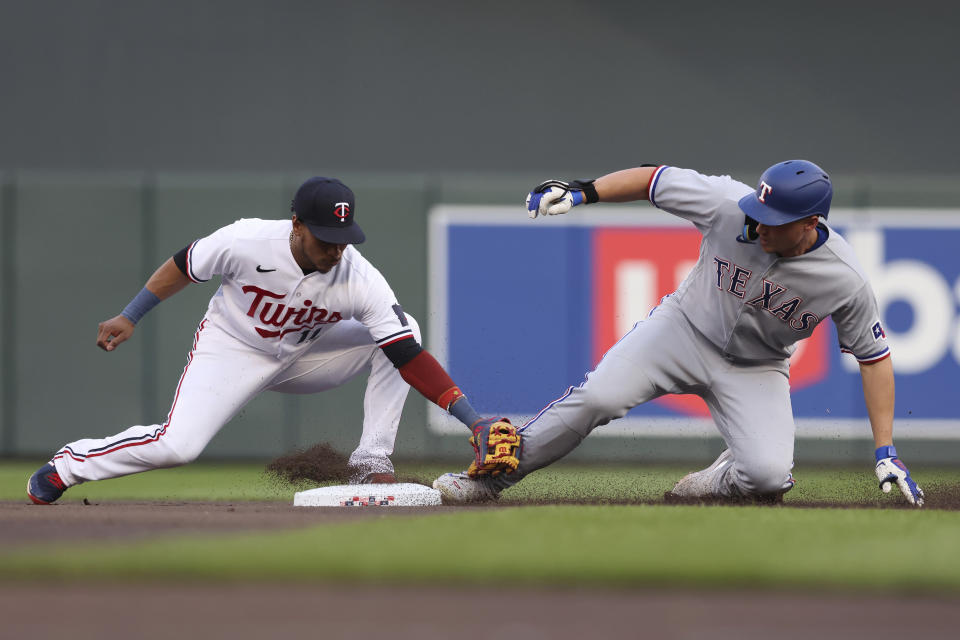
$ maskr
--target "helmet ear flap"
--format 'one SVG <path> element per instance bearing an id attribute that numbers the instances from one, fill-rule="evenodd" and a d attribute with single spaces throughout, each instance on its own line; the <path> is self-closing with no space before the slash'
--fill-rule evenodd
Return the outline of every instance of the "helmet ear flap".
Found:
<path id="1" fill-rule="evenodd" d="M 758 239 L 757 226 L 758 222 L 749 216 L 745 216 L 742 235 L 745 240 L 754 241 Z"/>

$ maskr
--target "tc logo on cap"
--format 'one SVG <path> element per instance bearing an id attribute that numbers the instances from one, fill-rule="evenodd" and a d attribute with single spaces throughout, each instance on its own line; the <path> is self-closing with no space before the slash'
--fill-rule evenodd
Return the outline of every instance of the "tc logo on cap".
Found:
<path id="1" fill-rule="evenodd" d="M 317 176 L 307 180 L 298 188 L 292 203 L 292 211 L 297 214 L 297 218 L 309 228 L 314 237 L 325 242 L 335 244 L 358 244 L 364 242 L 365 235 L 355 221 L 355 196 L 351 189 L 337 179 Z"/>
<path id="2" fill-rule="evenodd" d="M 772 192 L 772 187 L 765 182 L 761 181 L 759 190 L 758 199 L 761 203 L 765 203 L 765 199 L 766 195 Z"/>

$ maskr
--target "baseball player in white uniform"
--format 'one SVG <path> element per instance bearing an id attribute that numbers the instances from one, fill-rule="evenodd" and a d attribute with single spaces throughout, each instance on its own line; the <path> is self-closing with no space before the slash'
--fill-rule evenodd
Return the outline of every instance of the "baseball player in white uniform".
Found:
<path id="1" fill-rule="evenodd" d="M 516 472 L 492 474 L 478 472 L 445 474 L 433 483 L 450 503 L 490 500 L 528 474 L 565 456 L 596 428 L 624 415 L 633 407 L 665 394 L 696 394 L 704 399 L 727 448 L 710 467 L 682 478 L 667 497 L 689 499 L 779 501 L 792 487 L 794 427 L 789 390 L 789 359 L 798 341 L 809 337 L 821 319 L 832 317 L 842 350 L 858 359 L 875 447 L 875 473 L 885 493 L 896 483 L 909 503 L 922 507 L 924 495 L 898 457 L 893 444 L 894 374 L 875 296 L 848 243 L 825 223 L 833 194 L 829 176 L 813 162 L 794 160 L 776 164 L 763 173 L 756 190 L 727 176 L 706 176 L 692 170 L 665 166 L 644 166 L 616 172 L 591 181 L 545 181 L 527 196 L 529 217 L 567 213 L 571 207 L 596 202 L 623 202 L 648 199 L 654 206 L 692 222 L 702 235 L 699 260 L 684 281 L 610 350 L 580 386 L 570 388 L 519 430 L 523 443 Z"/>
<path id="2" fill-rule="evenodd" d="M 96 345 L 110 352 L 131 337 L 140 318 L 155 305 L 192 283 L 204 282 L 219 274 L 221 281 L 198 328 L 168 415 L 161 424 L 133 426 L 116 435 L 99 439 L 82 439 L 66 444 L 28 480 L 28 496 L 37 504 L 51 504 L 71 485 L 189 463 L 198 456 L 216 433 L 259 392 L 313 393 L 338 387 L 362 372 L 368 372 L 361 442 L 349 458 L 352 482 L 395 482 L 391 455 L 405 398 L 410 385 L 465 423 L 482 431 L 498 419 L 482 420 L 437 361 L 420 346 L 420 332 L 414 319 L 403 311 L 384 276 L 353 247 L 366 239 L 355 219 L 355 194 L 337 179 L 315 177 L 302 184 L 292 202 L 292 220 L 241 219 L 195 241 L 165 262 L 121 314 L 100 324 Z"/>

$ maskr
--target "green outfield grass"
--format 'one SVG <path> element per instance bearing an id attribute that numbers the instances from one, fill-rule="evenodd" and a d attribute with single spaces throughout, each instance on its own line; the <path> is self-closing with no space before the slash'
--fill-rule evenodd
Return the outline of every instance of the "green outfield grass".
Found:
<path id="1" fill-rule="evenodd" d="M 69 490 L 61 501 L 66 503 L 87 500 L 246 501 L 292 501 L 293 492 L 316 486 L 311 484 L 290 485 L 264 473 L 265 463 L 196 463 L 179 468 L 158 470 L 126 477 L 80 485 Z M 689 465 L 581 465 L 560 463 L 530 476 L 520 485 L 504 492 L 502 502 L 508 504 L 542 501 L 634 502 L 659 500 L 682 475 L 694 469 Z M 897 502 L 895 495 L 885 496 L 877 492 L 872 466 L 864 464 L 861 468 L 795 468 L 798 484 L 787 496 L 787 502 L 818 503 L 854 502 L 867 506 L 881 506 Z M 27 500 L 25 490 L 27 478 L 42 462 L 0 461 L 0 500 Z M 443 472 L 457 470 L 455 465 L 398 464 L 397 473 L 402 481 L 415 481 L 427 484 Z M 954 486 L 960 491 L 960 468 L 917 471 L 915 478 L 922 487 Z"/>
<path id="2" fill-rule="evenodd" d="M 427 517 L 382 517 L 281 532 L 170 538 L 155 541 L 94 543 L 0 551 L 0 578 L 8 580 L 48 578 L 87 580 L 201 580 L 340 581 L 388 583 L 446 583 L 620 586 L 712 586 L 960 593 L 960 512 L 935 510 L 669 506 L 653 504 L 548 505 L 514 508 L 527 501 L 584 499 L 598 501 L 657 500 L 685 468 L 557 466 L 533 476 L 504 496 L 507 509 L 449 509 Z M 68 492 L 69 500 L 291 500 L 293 490 L 263 477 L 261 465 L 195 465 L 77 487 Z M 788 500 L 807 504 L 848 499 L 870 507 L 895 505 L 895 497 L 878 494 L 868 465 L 862 470 L 796 469 L 800 482 Z M 2 463 L 0 467 L 0 499 L 22 499 L 26 477 L 36 464 Z M 921 486 L 960 487 L 960 469 L 917 473 Z M 400 466 L 399 475 L 428 481 L 443 468 Z"/>
<path id="3" fill-rule="evenodd" d="M 542 506 L 523 509 L 471 510 L 422 518 L 384 518 L 277 533 L 130 544 L 91 545 L 36 554 L 0 554 L 0 576 L 35 578 L 39 575 L 83 579 L 317 580 L 389 583 L 511 584 L 624 586 L 633 585 L 854 588 L 860 590 L 918 590 L 936 592 L 960 590 L 960 556 L 956 552 L 960 513 L 865 510 L 796 510 L 761 508 L 620 506 Z"/>
<path id="4" fill-rule="evenodd" d="M 295 491 L 314 487 L 314 484 L 290 485 L 264 473 L 265 464 L 232 463 L 212 464 L 199 463 L 174 469 L 158 470 L 111 480 L 80 485 L 69 490 L 60 501 L 65 503 L 87 500 L 182 500 L 216 501 L 291 500 Z M 504 502 L 539 500 L 630 501 L 659 499 L 688 468 L 658 466 L 650 468 L 579 466 L 558 466 L 538 473 L 504 494 Z M 26 500 L 25 490 L 27 478 L 42 462 L 0 462 L 0 500 Z M 455 465 L 398 465 L 397 472 L 400 479 L 430 484 L 441 473 L 457 470 Z"/>
<path id="5" fill-rule="evenodd" d="M 162 469 L 110 480 L 80 485 L 69 490 L 60 501 L 68 503 L 86 499 L 93 500 L 122 500 L 221 501 L 292 500 L 293 492 L 302 488 L 279 482 L 263 474 L 265 464 L 236 463 L 198 463 L 173 469 Z M 26 481 L 43 462 L 0 461 L 0 500 L 26 499 Z"/>

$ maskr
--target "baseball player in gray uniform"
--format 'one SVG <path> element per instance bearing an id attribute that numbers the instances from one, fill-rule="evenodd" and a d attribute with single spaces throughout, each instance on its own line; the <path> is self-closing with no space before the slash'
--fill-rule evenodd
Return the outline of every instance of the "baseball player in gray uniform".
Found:
<path id="1" fill-rule="evenodd" d="M 355 219 L 355 194 L 338 179 L 315 177 L 300 185 L 292 204 L 293 218 L 277 220 L 242 219 L 194 242 L 166 261 L 121 314 L 100 324 L 96 344 L 109 353 L 132 336 L 137 322 L 155 305 L 186 287 L 221 275 L 221 282 L 198 328 L 168 416 L 161 424 L 133 426 L 114 436 L 69 442 L 28 479 L 27 493 L 33 503 L 48 504 L 58 499 L 68 487 L 84 482 L 185 464 L 195 459 L 211 439 L 248 401 L 261 392 L 313 393 L 338 387 L 362 372 L 368 373 L 361 441 L 349 460 L 353 483 L 395 483 L 391 456 L 404 401 L 411 386 L 470 427 L 478 441 L 479 464 L 491 469 L 486 443 L 492 427 L 496 438 L 518 439 L 512 426 L 496 417 L 482 419 L 439 363 L 420 346 L 420 332 L 414 319 L 403 311 L 385 278 L 354 247 L 366 239 Z"/>
<path id="2" fill-rule="evenodd" d="M 699 259 L 682 284 L 614 345 L 579 387 L 572 387 L 519 430 L 523 442 L 517 471 L 504 473 L 449 473 L 434 482 L 449 503 L 491 500 L 530 473 L 556 461 L 574 449 L 592 430 L 626 414 L 631 408 L 665 394 L 696 394 L 704 399 L 728 448 L 708 468 L 682 477 L 667 497 L 692 499 L 777 501 L 793 487 L 794 426 L 789 390 L 789 359 L 799 341 L 809 337 L 819 322 L 829 316 L 836 326 L 841 350 L 857 358 L 875 447 L 875 473 L 885 493 L 896 483 L 908 502 L 922 507 L 924 496 L 893 447 L 894 374 L 875 296 L 848 243 L 826 223 L 832 197 L 831 179 L 820 167 L 808 161 L 792 160 L 770 166 L 754 189 L 727 176 L 706 176 L 692 170 L 665 166 L 645 166 L 619 171 L 591 181 L 545 181 L 527 196 L 529 217 L 567 213 L 572 207 L 596 202 L 624 202 L 648 199 L 654 206 L 692 222 L 702 235 Z"/>

